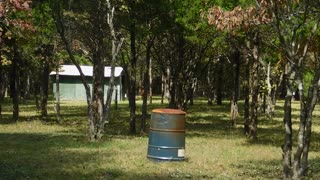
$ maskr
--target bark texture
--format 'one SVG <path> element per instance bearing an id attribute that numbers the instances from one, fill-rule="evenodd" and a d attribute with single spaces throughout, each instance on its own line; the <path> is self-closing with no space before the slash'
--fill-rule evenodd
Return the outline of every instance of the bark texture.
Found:
<path id="1" fill-rule="evenodd" d="M 249 86 L 250 80 L 250 66 L 249 59 L 247 59 L 247 62 L 245 70 L 245 75 L 244 84 L 244 97 L 245 101 L 244 108 L 244 134 L 248 136 L 249 136 L 250 130 L 250 97 L 249 99 L 250 93 L 250 84 Z"/>
<path id="2" fill-rule="evenodd" d="M 216 83 L 216 101 L 217 105 L 222 105 L 222 101 L 223 97 L 222 98 L 223 82 L 223 76 L 224 70 L 223 72 L 224 68 L 223 65 L 224 61 L 223 57 L 219 57 L 217 65 L 216 80 L 217 78 Z"/>
<path id="3" fill-rule="evenodd" d="M 47 109 L 48 98 L 49 86 L 49 81 L 50 67 L 49 60 L 47 59 L 45 59 L 42 63 L 41 81 L 41 116 L 43 120 L 47 120 L 48 116 Z"/>
<path id="4" fill-rule="evenodd" d="M 11 93 L 13 105 L 13 119 L 16 123 L 19 119 L 19 101 L 20 91 L 19 84 L 20 78 L 19 80 L 20 74 L 20 61 L 21 61 L 17 45 L 15 44 L 14 43 L 13 50 L 14 56 L 12 64 L 11 74 L 10 79 L 11 77 L 11 86 L 10 84 L 11 89 Z"/>
<path id="5" fill-rule="evenodd" d="M 140 133 L 142 134 L 146 132 L 147 109 L 148 91 L 150 87 L 149 75 L 150 67 L 151 53 L 151 49 L 153 42 L 154 41 L 150 38 L 152 37 L 148 37 L 146 49 L 146 55 L 145 64 L 146 66 L 144 74 L 143 89 L 144 89 L 143 94 L 142 114 L 141 118 Z"/>
<path id="6" fill-rule="evenodd" d="M 231 125 L 235 127 L 237 123 L 237 119 L 239 115 L 238 98 L 239 100 L 240 77 L 240 61 L 241 57 L 240 56 L 240 52 L 237 50 L 235 50 L 232 55 L 233 71 L 233 89 L 232 93 L 231 110 Z"/>

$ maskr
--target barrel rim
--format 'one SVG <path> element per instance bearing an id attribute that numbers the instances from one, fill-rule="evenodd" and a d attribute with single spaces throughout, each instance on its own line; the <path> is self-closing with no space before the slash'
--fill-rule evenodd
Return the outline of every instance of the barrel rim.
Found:
<path id="1" fill-rule="evenodd" d="M 181 161 L 185 160 L 185 157 L 161 157 L 149 155 L 147 155 L 147 158 L 161 160 L 176 161 Z"/>
<path id="2" fill-rule="evenodd" d="M 181 110 L 175 109 L 166 108 L 162 108 L 164 109 L 153 109 L 152 111 L 153 113 L 164 114 L 169 114 L 180 115 L 184 115 L 187 113 Z"/>

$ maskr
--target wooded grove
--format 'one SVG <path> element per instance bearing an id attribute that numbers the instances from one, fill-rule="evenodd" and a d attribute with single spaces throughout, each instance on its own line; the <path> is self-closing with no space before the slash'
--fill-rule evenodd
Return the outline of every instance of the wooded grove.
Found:
<path id="1" fill-rule="evenodd" d="M 273 178 L 293 179 L 312 178 L 312 165 L 309 155 L 314 142 L 319 140 L 312 139 L 314 122 L 319 123 L 319 116 L 314 116 L 315 108 L 318 104 L 320 84 L 320 0 L 314 0 L 135 0 L 31 0 L 0 0 L 0 124 L 12 123 L 17 124 L 21 123 L 21 106 L 32 102 L 40 122 L 61 125 L 65 123 L 63 112 L 67 110 L 60 99 L 60 75 L 62 65 L 74 65 L 80 76 L 86 99 L 86 132 L 87 141 L 97 143 L 108 140 L 111 125 L 118 117 L 114 115 L 120 102 L 111 97 L 121 97 L 128 110 L 124 118 L 125 125 L 122 129 L 132 136 L 146 136 L 149 131 L 151 108 L 159 99 L 159 106 L 182 110 L 192 115 L 196 100 L 203 99 L 206 107 L 229 107 L 228 126 L 233 132 L 240 128 L 247 141 L 253 144 L 260 142 L 260 119 L 275 123 L 275 118 L 280 118 L 281 136 L 277 137 L 282 143 L 278 148 L 282 151 L 277 155 L 282 164 L 281 175 Z M 121 82 L 122 94 L 115 88 L 117 82 L 116 67 L 123 67 L 123 74 Z M 93 66 L 92 77 L 88 77 L 81 66 Z M 105 82 L 106 67 L 110 67 L 110 78 Z M 293 109 L 294 102 L 298 102 L 299 106 Z M 293 111 L 298 111 L 298 117 L 293 116 Z M 50 115 L 52 102 L 54 116 Z M 12 108 L 12 113 L 7 114 L 8 107 Z M 218 110 L 207 112 L 219 114 Z M 57 73 L 53 76 L 49 74 L 53 71 Z M 109 88 L 105 90 L 105 83 Z"/>

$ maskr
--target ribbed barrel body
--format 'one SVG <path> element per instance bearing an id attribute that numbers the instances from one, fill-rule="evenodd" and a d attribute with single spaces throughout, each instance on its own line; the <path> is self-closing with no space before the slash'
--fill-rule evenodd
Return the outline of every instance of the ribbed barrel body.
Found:
<path id="1" fill-rule="evenodd" d="M 156 109 L 152 111 L 150 129 L 149 134 L 148 157 L 149 158 L 160 160 L 184 160 L 185 156 L 185 112 L 179 110 L 171 109 Z"/>

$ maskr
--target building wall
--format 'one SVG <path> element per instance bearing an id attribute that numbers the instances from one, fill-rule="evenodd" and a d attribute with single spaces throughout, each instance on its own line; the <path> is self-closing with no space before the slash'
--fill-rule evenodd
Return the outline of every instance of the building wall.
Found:
<path id="1" fill-rule="evenodd" d="M 60 99 L 63 100 L 86 100 L 86 94 L 84 86 L 82 83 L 81 78 L 78 76 L 59 76 L 60 80 Z M 122 92 L 121 77 L 116 77 L 115 80 L 115 87 L 112 99 L 114 101 L 116 97 L 116 90 L 118 93 L 117 97 L 118 101 L 122 100 Z M 109 88 L 108 83 L 109 85 L 108 79 L 107 77 L 105 81 L 104 92 L 104 99 L 106 100 L 108 88 Z M 53 90 L 54 98 L 56 95 L 56 87 L 55 76 L 52 76 L 53 86 Z M 91 77 L 87 77 L 88 81 L 92 82 L 92 78 Z M 92 93 L 92 83 L 89 84 L 91 91 L 91 95 Z"/>

